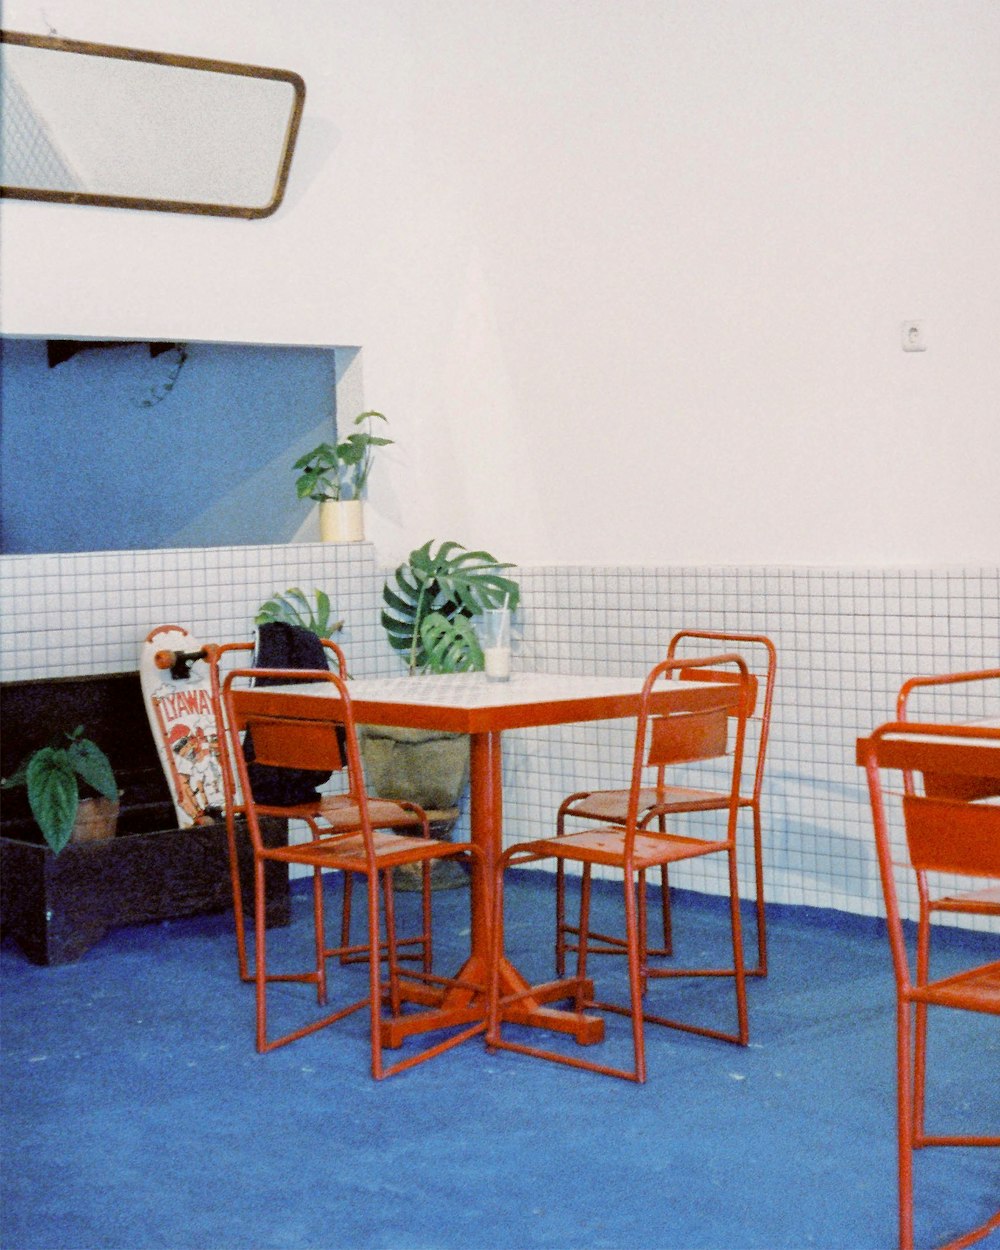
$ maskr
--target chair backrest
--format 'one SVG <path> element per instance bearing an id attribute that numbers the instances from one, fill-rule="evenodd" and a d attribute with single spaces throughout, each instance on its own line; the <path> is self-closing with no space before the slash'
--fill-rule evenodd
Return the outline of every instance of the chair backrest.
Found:
<path id="1" fill-rule="evenodd" d="M 956 721 L 955 695 L 964 695 L 962 720 L 970 720 L 974 711 L 985 711 L 984 695 L 991 696 L 1000 709 L 1000 668 L 911 677 L 902 684 L 897 697 L 896 720 L 902 723 L 910 719 L 910 702 L 916 695 L 937 694 L 948 697 L 943 716 L 931 713 L 931 700 L 922 699 L 918 719 L 925 722 L 943 719 L 949 722 Z M 993 787 L 988 779 L 943 775 L 924 772 L 924 793 L 930 796 L 965 798 L 988 797 L 1000 793 L 1000 789 Z M 908 794 L 915 791 L 913 772 L 906 770 L 903 775 L 904 789 Z M 998 683 L 993 691 L 983 685 L 991 682 Z"/>
<path id="2" fill-rule="evenodd" d="M 747 720 L 754 697 L 751 675 L 743 658 L 733 653 L 662 661 L 653 668 L 645 680 L 637 726 L 628 822 L 632 829 L 637 818 L 644 769 L 701 762 L 725 757 L 729 752 L 730 720 L 735 720 L 736 732 L 732 755 L 731 794 L 734 815 L 739 792 Z M 678 696 L 672 688 L 672 678 L 697 683 L 704 672 L 712 673 L 707 687 Z"/>
<path id="3" fill-rule="evenodd" d="M 228 745 L 250 820 L 252 836 L 257 836 L 253 791 L 243 745 L 247 734 L 252 735 L 255 763 L 281 768 L 304 769 L 332 773 L 347 769 L 348 791 L 361 809 L 360 823 L 366 826 L 368 818 L 366 798 L 352 706 L 344 678 L 329 671 L 244 668 L 228 672 L 222 686 Z M 277 687 L 255 685 L 262 675 L 289 683 L 326 684 L 321 693 L 298 693 Z M 260 804 L 270 810 L 274 805 Z"/>
<path id="4" fill-rule="evenodd" d="M 237 653 L 253 653 L 255 645 L 253 641 L 236 641 L 220 644 L 209 644 L 204 648 L 206 660 L 209 666 L 212 705 L 215 712 L 222 765 L 224 795 L 228 814 L 236 805 L 237 791 L 234 760 L 230 750 L 225 726 L 226 716 L 222 695 L 223 656 L 231 656 Z M 347 677 L 346 657 L 338 644 L 329 639 L 320 639 L 322 645 L 336 665 L 335 671 L 343 678 Z M 276 670 L 262 670 L 270 680 L 274 678 Z"/>
<path id="5" fill-rule="evenodd" d="M 753 798 L 759 802 L 765 770 L 765 760 L 771 721 L 777 665 L 776 647 L 769 638 L 760 634 L 691 629 L 678 631 L 668 643 L 667 659 L 674 659 L 694 642 L 711 641 L 735 646 L 749 665 L 747 689 L 750 702 L 746 715 L 756 722 L 756 757 L 753 766 Z M 676 675 L 682 680 L 728 682 L 739 680 L 739 676 L 730 670 L 715 671 L 703 668 L 699 665 L 693 669 L 681 668 Z M 764 694 L 762 702 L 758 699 L 761 676 L 763 678 Z"/>
<path id="6" fill-rule="evenodd" d="M 954 779 L 953 791 L 962 789 L 957 782 L 984 780 L 992 793 L 1000 792 L 1000 726 L 953 725 L 897 721 L 881 726 L 858 744 L 858 763 L 866 768 L 873 816 L 875 839 L 897 981 L 904 988 L 912 984 L 903 935 L 891 843 L 890 824 L 881 769 Z M 996 877 L 1000 872 L 1000 805 L 961 797 L 930 797 L 912 791 L 903 793 L 902 804 L 907 849 L 912 870 L 919 876 L 931 870 L 973 877 Z"/>

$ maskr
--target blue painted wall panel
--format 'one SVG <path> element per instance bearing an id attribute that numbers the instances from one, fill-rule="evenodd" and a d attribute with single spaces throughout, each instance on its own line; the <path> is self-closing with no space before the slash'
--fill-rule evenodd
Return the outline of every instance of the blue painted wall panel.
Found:
<path id="1" fill-rule="evenodd" d="M 335 426 L 335 353 L 333 348 L 190 343 L 181 370 L 177 350 L 152 358 L 147 343 L 85 349 L 50 369 L 44 339 L 0 339 L 0 549 L 6 553 L 64 552 L 287 542 L 295 536 L 312 506 L 295 498 L 293 462 L 315 443 L 333 437 Z"/>

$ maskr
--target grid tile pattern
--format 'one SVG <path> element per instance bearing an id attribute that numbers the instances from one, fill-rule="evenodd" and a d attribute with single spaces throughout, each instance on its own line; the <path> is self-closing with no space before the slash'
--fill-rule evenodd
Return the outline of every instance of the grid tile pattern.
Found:
<path id="1" fill-rule="evenodd" d="M 614 568 L 559 566 L 520 569 L 521 602 L 515 626 L 514 669 L 564 673 L 604 673 L 641 678 L 664 653 L 671 634 L 684 627 L 767 633 L 778 649 L 778 673 L 764 800 L 764 827 L 768 899 L 876 915 L 881 909 L 864 778 L 854 761 L 855 738 L 894 715 L 896 690 L 909 675 L 994 666 L 1000 663 L 1000 568 L 846 569 L 796 567 Z M 204 640 L 250 638 L 257 607 L 271 594 L 294 586 L 323 588 L 346 623 L 339 637 L 357 676 L 397 675 L 402 670 L 378 623 L 384 575 L 370 545 L 301 544 L 274 546 L 0 557 L 0 676 L 3 680 L 134 670 L 143 636 L 156 624 L 178 622 Z M 509 732 L 504 737 L 505 831 L 513 841 L 551 830 L 557 805 L 572 790 L 623 785 L 631 756 L 631 727 L 614 721 Z M 678 886 L 724 893 L 721 867 L 704 861 L 674 869 Z M 970 716 L 1000 716 L 997 700 L 961 709 Z M 749 889 L 752 867 L 747 844 L 741 870 Z M 982 927 L 990 922 L 963 917 L 961 922 Z"/>
<path id="2" fill-rule="evenodd" d="M 883 910 L 872 844 L 870 808 L 864 778 L 854 761 L 855 738 L 894 715 L 897 688 L 910 675 L 995 666 L 1000 662 L 1000 570 L 979 568 L 942 570 L 791 568 L 551 568 L 522 569 L 517 667 L 642 675 L 663 656 L 672 633 L 687 627 L 768 634 L 778 650 L 778 672 L 763 804 L 768 900 L 876 914 Z M 610 722 L 508 734 L 505 746 L 505 829 L 512 840 L 533 837 L 550 828 L 559 801 L 574 790 L 625 786 L 631 755 L 630 729 Z M 671 879 L 681 887 L 724 893 L 723 864 L 703 860 L 675 867 Z M 748 893 L 752 879 L 752 850 L 746 837 L 740 872 Z M 967 716 L 1000 716 L 999 702 L 963 707 Z M 913 915 L 913 890 L 903 894 Z"/>
<path id="3" fill-rule="evenodd" d="M 293 545 L 135 551 L 0 557 L 0 678 L 7 680 L 137 670 L 142 640 L 153 627 L 167 622 L 182 625 L 203 641 L 251 639 L 257 610 L 272 595 L 297 585 L 310 597 L 315 586 L 329 593 L 334 612 L 346 622 L 337 639 L 350 654 L 353 668 L 370 675 L 395 671 L 393 658 L 378 623 L 381 586 L 371 545 L 306 543 Z"/>

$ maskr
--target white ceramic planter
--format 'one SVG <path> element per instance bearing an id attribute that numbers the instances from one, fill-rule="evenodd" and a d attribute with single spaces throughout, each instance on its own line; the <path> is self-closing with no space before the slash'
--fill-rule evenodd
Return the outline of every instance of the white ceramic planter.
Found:
<path id="1" fill-rule="evenodd" d="M 345 500 L 339 501 L 327 500 L 320 503 L 320 535 L 323 542 L 359 542 L 364 540 L 363 500 Z"/>

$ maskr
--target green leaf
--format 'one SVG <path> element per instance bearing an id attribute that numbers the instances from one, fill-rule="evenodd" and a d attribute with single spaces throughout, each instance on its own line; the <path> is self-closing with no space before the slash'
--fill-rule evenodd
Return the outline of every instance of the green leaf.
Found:
<path id="1" fill-rule="evenodd" d="M 421 626 L 421 638 L 426 654 L 426 665 L 432 672 L 441 673 L 476 671 L 484 668 L 484 657 L 476 634 L 468 619 L 460 616 L 450 621 L 439 613 L 432 613 L 426 617 Z"/>
<path id="2" fill-rule="evenodd" d="M 29 803 L 34 817 L 53 852 L 58 854 L 69 841 L 79 804 L 79 796 L 77 779 L 67 751 L 44 747 L 32 757 L 27 769 L 27 782 Z"/>
<path id="3" fill-rule="evenodd" d="M 299 587 L 293 587 L 280 594 L 276 594 L 259 608 L 254 620 L 257 625 L 278 622 L 307 629 L 321 638 L 327 637 L 343 628 L 344 620 L 332 621 L 329 596 L 319 589 L 314 589 L 313 594 L 316 600 L 315 611 L 306 595 Z"/>
<path id="4" fill-rule="evenodd" d="M 67 751 L 70 763 L 80 777 L 97 792 L 110 799 L 117 798 L 118 788 L 111 764 L 104 752 L 94 743 L 88 740 L 77 740 L 72 742 Z"/>
<path id="5" fill-rule="evenodd" d="M 326 638 L 331 620 L 331 606 L 329 596 L 319 588 L 314 591 L 316 599 L 316 612 L 315 625 L 318 636 Z"/>

